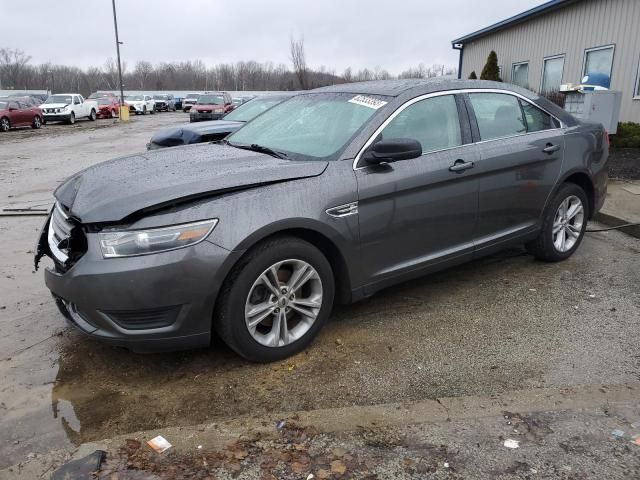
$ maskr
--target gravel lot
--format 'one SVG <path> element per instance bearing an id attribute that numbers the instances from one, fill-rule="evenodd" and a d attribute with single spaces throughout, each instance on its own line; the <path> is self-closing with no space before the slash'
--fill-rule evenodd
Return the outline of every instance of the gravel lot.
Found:
<path id="1" fill-rule="evenodd" d="M 1 217 L 0 234 L 5 244 L 0 253 L 0 456 L 0 469 L 21 460 L 29 453 L 67 447 L 140 430 L 213 422 L 237 416 L 401 402 L 415 402 L 443 397 L 491 396 L 515 390 L 546 388 L 561 391 L 571 387 L 589 385 L 634 385 L 640 381 L 640 241 L 616 232 L 589 234 L 575 256 L 560 264 L 543 264 L 515 249 L 384 291 L 365 302 L 337 309 L 327 327 L 308 350 L 288 360 L 268 365 L 246 364 L 217 341 L 211 349 L 194 352 L 141 356 L 90 341 L 66 327 L 43 284 L 41 272 L 32 273 L 33 247 L 44 217 Z M 162 113 L 118 124 L 110 120 L 66 126 L 46 126 L 40 131 L 24 130 L 0 135 L 0 205 L 49 205 L 54 187 L 71 173 L 105 159 L 143 150 L 153 131 L 188 119 L 182 113 Z M 564 452 L 555 443 L 538 451 L 552 462 Z M 597 451 L 604 463 L 616 456 L 601 438 Z M 436 443 L 463 427 L 438 429 Z M 560 425 L 564 417 L 554 415 L 549 421 Z M 637 462 L 640 446 L 630 453 Z M 359 442 L 349 439 L 354 449 Z"/>

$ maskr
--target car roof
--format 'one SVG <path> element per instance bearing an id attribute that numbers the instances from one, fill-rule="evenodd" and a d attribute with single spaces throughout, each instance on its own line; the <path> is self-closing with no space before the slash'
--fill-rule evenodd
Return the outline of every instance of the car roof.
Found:
<path id="1" fill-rule="evenodd" d="M 514 91 L 520 94 L 524 92 L 533 93 L 529 91 L 516 86 L 499 82 L 479 80 L 464 80 L 442 77 L 433 77 L 435 78 L 421 79 L 383 80 L 339 84 L 327 87 L 322 87 L 311 91 L 314 92 L 325 92 L 346 93 L 380 95 L 396 97 L 408 93 L 413 93 L 420 95 L 442 91 L 463 89 L 484 88 L 500 89 Z"/>

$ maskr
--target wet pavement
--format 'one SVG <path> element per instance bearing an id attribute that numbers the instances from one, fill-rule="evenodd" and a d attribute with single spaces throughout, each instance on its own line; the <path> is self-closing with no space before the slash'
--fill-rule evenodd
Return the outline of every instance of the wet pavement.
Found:
<path id="1" fill-rule="evenodd" d="M 0 237 L 4 242 L 0 259 L 0 468 L 16 462 L 31 452 L 42 452 L 139 430 L 203 423 L 240 415 L 413 401 L 443 397 L 498 394 L 503 392 L 544 387 L 562 389 L 569 385 L 628 384 L 640 381 L 640 241 L 616 232 L 589 234 L 575 256 L 560 264 L 539 263 L 518 248 L 381 292 L 370 300 L 337 309 L 325 329 L 306 351 L 286 361 L 260 366 L 242 361 L 217 340 L 209 350 L 158 355 L 138 355 L 90 341 L 66 327 L 42 281 L 42 272 L 32 273 L 32 249 L 44 217 L 0 217 Z M 104 159 L 142 150 L 156 128 L 187 119 L 179 113 L 134 119 L 130 124 L 56 132 L 0 136 L 0 202 L 50 201 L 50 191 L 68 174 Z"/>

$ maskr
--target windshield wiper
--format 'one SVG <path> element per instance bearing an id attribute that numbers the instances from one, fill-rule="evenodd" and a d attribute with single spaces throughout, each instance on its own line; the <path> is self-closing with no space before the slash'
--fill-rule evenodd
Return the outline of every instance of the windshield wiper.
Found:
<path id="1" fill-rule="evenodd" d="M 257 144 L 244 145 L 232 143 L 225 139 L 224 143 L 228 145 L 236 148 L 248 150 L 266 154 L 270 155 L 276 158 L 285 159 L 289 158 L 287 154 L 283 152 L 274 150 L 269 147 L 264 146 Z"/>

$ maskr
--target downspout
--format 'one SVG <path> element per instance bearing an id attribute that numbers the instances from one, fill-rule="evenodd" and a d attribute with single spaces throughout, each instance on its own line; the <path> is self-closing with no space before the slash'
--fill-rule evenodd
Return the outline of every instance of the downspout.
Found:
<path id="1" fill-rule="evenodd" d="M 458 79 L 461 79 L 462 73 L 463 58 L 463 54 L 464 44 L 452 44 L 452 48 L 459 51 L 459 55 L 458 74 Z"/>

